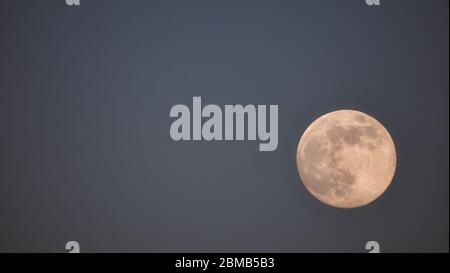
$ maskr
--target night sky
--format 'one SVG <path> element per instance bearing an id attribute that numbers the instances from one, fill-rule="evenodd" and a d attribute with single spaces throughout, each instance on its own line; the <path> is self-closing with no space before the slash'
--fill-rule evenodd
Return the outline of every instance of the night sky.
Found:
<path id="1" fill-rule="evenodd" d="M 66 241 L 79 241 L 82 252 L 364 252 L 365 242 L 373 240 L 380 242 L 382 252 L 449 252 L 449 2 L 445 0 L 410 0 L 382 1 L 380 7 L 368 7 L 363 0 L 291 0 L 279 1 L 257 0 L 234 1 L 216 0 L 132 0 L 82 0 L 79 7 L 67 7 L 64 0 L 0 0 L 0 252 L 65 252 Z M 298 141 L 307 126 L 322 114 L 339 109 L 354 109 L 370 114 L 389 130 L 397 149 L 397 170 L 391 186 L 380 198 L 367 206 L 355 209 L 339 209 L 328 206 L 315 199 L 300 182 L 295 160 Z M 204 104 L 279 105 L 279 148 L 272 152 L 259 152 L 258 141 L 173 141 L 169 135 L 171 106 L 178 104 L 191 105 L 193 96 L 201 96 Z"/>

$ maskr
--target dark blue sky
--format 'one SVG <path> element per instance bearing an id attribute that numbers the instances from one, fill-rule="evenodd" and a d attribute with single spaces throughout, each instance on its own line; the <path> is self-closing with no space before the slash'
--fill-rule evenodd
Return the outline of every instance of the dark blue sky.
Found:
<path id="1" fill-rule="evenodd" d="M 341 1 L 328 0 L 290 1 L 226 1 L 218 0 L 156 1 L 82 0 L 80 7 L 67 7 L 63 0 L 35 1 L 0 1 L 0 251 L 63 252 L 66 241 L 77 240 L 85 252 L 112 251 L 178 252 L 182 251 L 297 252 L 363 252 L 366 241 L 377 240 L 385 252 L 429 252 L 449 250 L 449 53 L 448 0 L 412 0 L 382 1 L 381 7 L 367 7 L 363 0 Z M 301 183 L 296 169 L 295 156 L 299 138 L 308 125 L 321 114 L 343 108 L 364 111 L 382 122 L 394 138 L 398 154 L 398 168 L 392 184 L 383 196 L 369 206 L 351 210 L 336 209 L 322 204 L 311 196 Z M 255 142 L 174 142 L 169 136 L 170 108 L 176 104 L 191 104 L 193 96 L 201 96 L 204 104 L 279 104 L 279 146 L 275 152 L 259 152 Z"/>

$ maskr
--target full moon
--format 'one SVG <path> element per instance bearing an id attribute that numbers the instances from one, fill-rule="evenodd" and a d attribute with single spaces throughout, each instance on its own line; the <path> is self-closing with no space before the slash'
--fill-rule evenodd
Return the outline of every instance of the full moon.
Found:
<path id="1" fill-rule="evenodd" d="M 392 138 L 384 126 L 374 118 L 362 112 L 351 110 L 340 110 L 323 115 L 313 122 L 305 131 L 299 142 L 296 155 L 298 172 L 303 183 L 311 194 L 321 201 L 331 206 L 341 208 L 355 208 L 369 204 L 383 194 L 390 184 L 395 173 L 397 157 L 394 143 Z"/>

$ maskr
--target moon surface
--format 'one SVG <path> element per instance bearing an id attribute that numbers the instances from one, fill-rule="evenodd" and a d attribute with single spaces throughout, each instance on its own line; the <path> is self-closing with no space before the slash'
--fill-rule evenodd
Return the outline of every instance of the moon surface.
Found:
<path id="1" fill-rule="evenodd" d="M 308 127 L 299 141 L 296 158 L 298 171 L 303 183 L 311 194 L 321 201 L 334 207 L 343 208 L 352 208 L 364 206 L 372 202 L 380 196 L 389 186 L 395 173 L 397 157 L 394 143 L 392 138 L 384 126 L 374 118 L 362 112 L 351 110 L 339 110 L 321 116 Z"/>

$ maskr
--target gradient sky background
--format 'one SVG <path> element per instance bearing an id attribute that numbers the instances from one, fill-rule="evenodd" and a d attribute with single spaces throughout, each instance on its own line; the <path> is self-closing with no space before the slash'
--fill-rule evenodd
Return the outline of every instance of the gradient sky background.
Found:
<path id="1" fill-rule="evenodd" d="M 366 241 L 377 240 L 383 252 L 449 252 L 449 2 L 445 0 L 410 0 L 382 1 L 381 7 L 368 7 L 363 0 L 255 1 L 194 0 L 178 1 L 81 0 L 81 7 L 67 7 L 64 0 L 0 0 L 0 252 L 64 252 L 65 242 L 77 240 L 83 252 L 141 251 L 146 252 L 230 251 L 247 252 L 363 252 Z M 368 206 L 350 210 L 331 208 L 314 199 L 300 182 L 295 163 L 296 148 L 301 134 L 311 122 L 324 113 L 343 108 L 359 110 L 374 116 L 385 125 L 395 140 L 398 156 L 398 167 L 393 183 L 383 196 Z M 258 152 L 258 142 L 173 142 L 169 135 L 169 109 L 176 104 L 191 104 L 193 96 L 202 96 L 204 104 L 279 104 L 279 146 L 275 152 Z"/>

